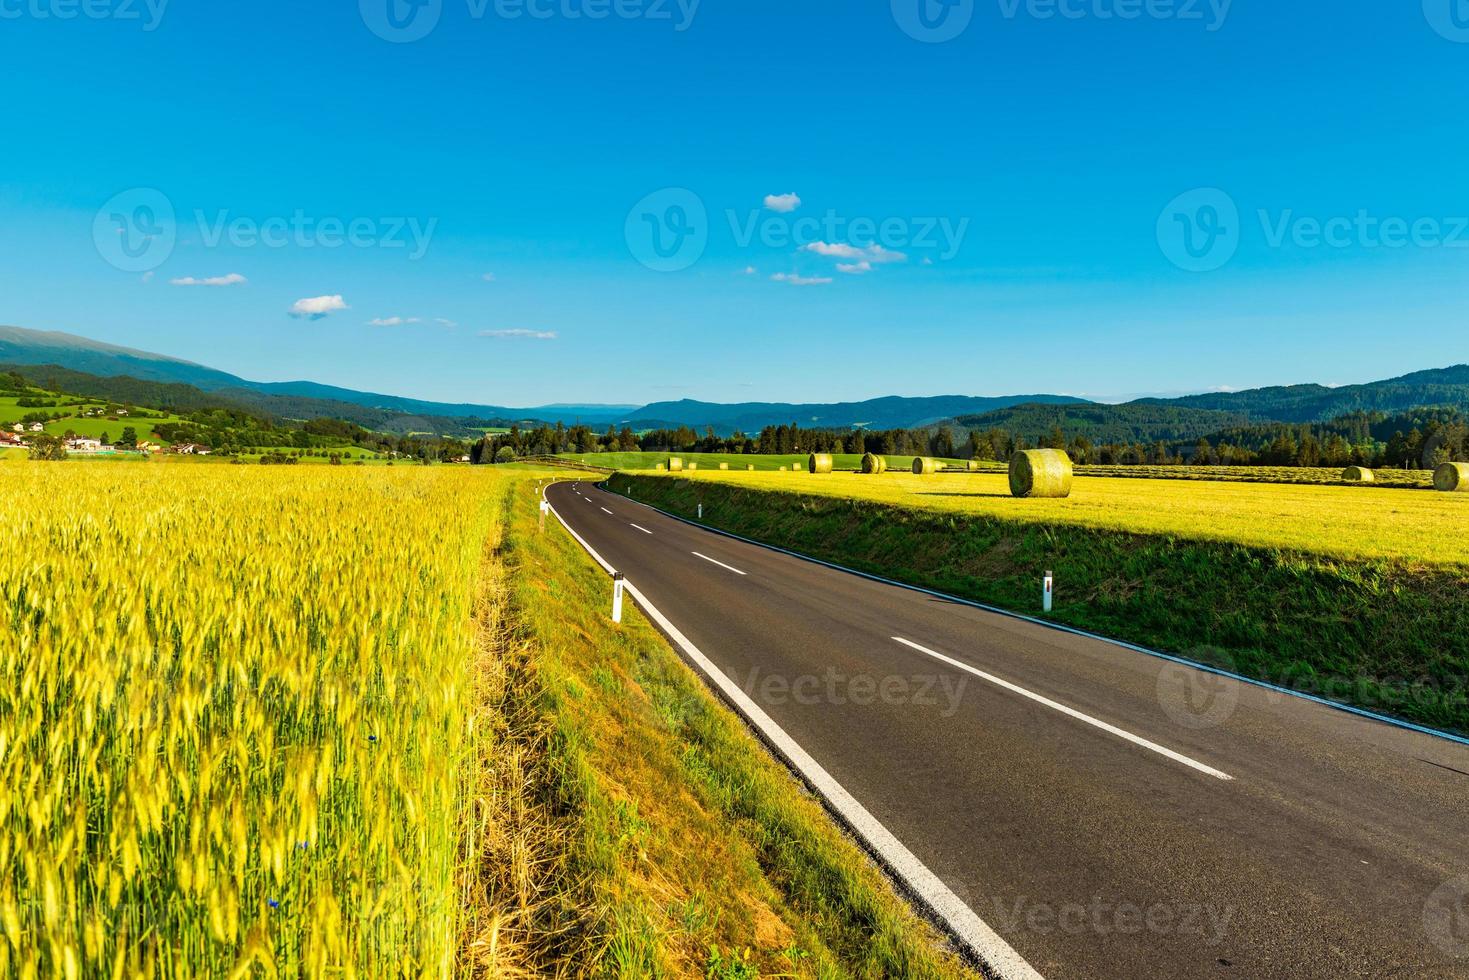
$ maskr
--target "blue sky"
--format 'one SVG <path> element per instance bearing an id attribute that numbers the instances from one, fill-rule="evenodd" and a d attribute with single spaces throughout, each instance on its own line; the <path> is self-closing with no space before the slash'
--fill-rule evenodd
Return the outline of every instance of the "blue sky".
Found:
<path id="1" fill-rule="evenodd" d="M 0 0 L 0 57 L 12 85 L 0 111 L 6 149 L 0 167 L 0 321 L 156 350 L 262 380 L 307 379 L 427 398 L 499 403 L 859 399 L 884 394 L 1064 392 L 1099 397 L 1297 382 L 1351 383 L 1465 360 L 1469 221 L 1464 104 L 1469 91 L 1469 2 L 1232 0 L 897 0 L 859 4 L 834 0 L 453 0 L 222 4 L 176 0 Z"/>

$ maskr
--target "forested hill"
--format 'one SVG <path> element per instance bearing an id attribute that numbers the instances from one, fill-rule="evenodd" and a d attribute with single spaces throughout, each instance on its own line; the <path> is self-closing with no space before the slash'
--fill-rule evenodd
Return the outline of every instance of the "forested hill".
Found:
<path id="1" fill-rule="evenodd" d="M 1173 399 L 1145 399 L 1130 404 L 1181 407 L 1239 413 L 1254 421 L 1320 422 L 1358 411 L 1396 413 L 1420 407 L 1437 406 L 1469 409 L 1469 364 L 1421 371 L 1388 380 L 1333 388 L 1314 384 L 1282 387 L 1271 387 L 1235 392 L 1201 394 Z"/>
<path id="2" fill-rule="evenodd" d="M 768 426 L 795 423 L 805 428 L 842 429 L 858 428 L 875 429 L 919 428 L 963 414 L 973 414 L 1026 403 L 1087 404 L 1082 398 L 1043 394 L 990 397 L 968 396 L 883 397 L 857 402 L 833 403 L 750 403 L 720 404 L 691 400 L 653 403 L 633 413 L 628 421 L 637 429 L 711 426 L 723 433 L 736 431 L 757 432 Z"/>
<path id="3" fill-rule="evenodd" d="M 1136 402 L 1121 405 L 1083 404 L 1060 405 L 1028 404 L 978 414 L 961 416 L 939 426 L 959 431 L 1001 429 L 1032 444 L 1058 429 L 1069 439 L 1083 437 L 1096 444 L 1174 442 L 1210 436 L 1221 430 L 1244 426 L 1251 420 L 1243 413 L 1180 406 L 1169 402 Z"/>

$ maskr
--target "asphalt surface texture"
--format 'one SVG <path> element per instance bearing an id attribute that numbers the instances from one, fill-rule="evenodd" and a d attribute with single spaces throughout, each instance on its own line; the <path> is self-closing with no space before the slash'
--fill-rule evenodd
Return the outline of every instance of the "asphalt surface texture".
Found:
<path id="1" fill-rule="evenodd" d="M 1469 977 L 1469 746 L 1403 729 L 1087 637 L 866 578 L 702 529 L 587 483 L 549 486 L 546 496 L 560 516 L 1042 976 L 1049 978 L 1288 977 Z"/>

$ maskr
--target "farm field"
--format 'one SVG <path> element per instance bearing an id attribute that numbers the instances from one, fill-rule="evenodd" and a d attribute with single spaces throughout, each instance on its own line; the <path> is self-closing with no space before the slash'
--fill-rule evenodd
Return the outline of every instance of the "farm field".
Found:
<path id="1" fill-rule="evenodd" d="M 527 468 L 115 466 L 8 461 L 3 477 L 14 517 L 0 528 L 0 629 L 11 641 L 0 647 L 0 858 L 0 976 L 681 976 L 723 976 L 970 975 L 779 763 L 774 762 L 635 610 L 617 627 L 606 620 L 606 578 L 559 528 L 537 531 L 537 482 L 553 475 Z"/>
<path id="2" fill-rule="evenodd" d="M 890 472 L 877 477 L 843 473 L 815 476 L 805 472 L 782 480 L 780 474 L 707 472 L 701 468 L 687 479 L 898 505 L 954 515 L 975 515 L 1026 522 L 1167 535 L 1354 558 L 1371 557 L 1469 567 L 1469 551 L 1463 546 L 1463 531 L 1469 521 L 1469 495 L 1431 493 L 1400 489 L 1369 489 L 1361 487 L 1160 480 L 1078 476 L 1070 498 L 1021 500 L 1011 497 L 1006 476 L 998 473 L 915 475 Z"/>
<path id="3" fill-rule="evenodd" d="M 1341 468 L 1265 466 L 1198 466 L 1180 465 L 1158 466 L 1126 466 L 1080 465 L 1074 469 L 1079 475 L 1127 478 L 1162 479 L 1223 482 L 1286 483 L 1339 486 L 1343 485 Z M 1369 485 L 1373 487 L 1432 489 L 1434 476 L 1431 470 L 1384 469 L 1374 470 L 1375 483 L 1368 485 L 1355 485 L 1355 490 Z M 996 472 L 1005 468 L 995 463 Z"/>
<path id="4" fill-rule="evenodd" d="M 757 471 L 779 472 L 780 467 L 807 469 L 810 454 L 770 454 L 635 452 L 562 454 L 560 458 L 589 465 L 628 471 L 655 471 L 658 464 L 667 462 L 670 457 L 682 458 L 686 465 L 691 462 L 697 463 L 700 470 L 717 470 L 721 463 L 728 464 L 730 471 L 745 471 L 748 465 L 754 465 Z M 859 467 L 862 454 L 833 454 L 833 468 L 854 470 Z M 888 456 L 889 467 L 906 469 L 911 466 L 914 456 Z M 965 467 L 964 460 L 942 460 L 950 465 Z"/>

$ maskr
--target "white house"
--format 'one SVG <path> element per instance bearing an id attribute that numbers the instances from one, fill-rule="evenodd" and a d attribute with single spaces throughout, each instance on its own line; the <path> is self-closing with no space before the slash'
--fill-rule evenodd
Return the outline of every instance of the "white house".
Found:
<path id="1" fill-rule="evenodd" d="M 68 440 L 67 445 L 68 451 L 80 453 L 97 453 L 102 451 L 102 444 L 100 440 L 91 438 L 80 437 Z"/>
<path id="2" fill-rule="evenodd" d="M 44 431 L 44 427 L 42 423 L 36 422 L 29 425 L 29 431 L 33 432 L 40 432 Z"/>

